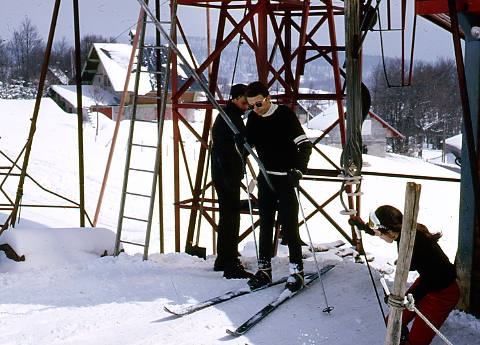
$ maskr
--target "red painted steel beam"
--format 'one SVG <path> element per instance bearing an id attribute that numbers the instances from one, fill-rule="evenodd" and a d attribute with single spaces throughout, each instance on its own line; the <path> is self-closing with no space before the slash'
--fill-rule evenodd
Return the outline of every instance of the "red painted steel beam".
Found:
<path id="1" fill-rule="evenodd" d="M 415 10 L 418 15 L 438 14 L 443 13 L 449 13 L 448 1 L 444 0 L 416 0 L 415 5 Z M 480 12 L 480 1 L 476 0 L 456 0 L 456 12 Z"/>
<path id="2" fill-rule="evenodd" d="M 242 0 L 233 1 L 229 0 L 209 0 L 205 1 L 189 0 L 178 0 L 177 3 L 179 5 L 202 6 L 212 7 L 213 6 L 220 6 L 225 3 L 228 3 L 230 9 L 237 4 L 238 8 L 244 8 L 246 1 Z M 287 6 L 298 7 L 302 7 L 305 1 L 301 0 L 281 0 L 271 2 L 276 5 L 284 7 Z M 262 2 L 261 0 L 257 2 Z"/>
<path id="3" fill-rule="evenodd" d="M 178 1 L 178 5 L 184 5 L 194 7 L 217 9 L 221 9 L 224 3 L 228 3 L 228 10 L 234 10 L 243 9 L 247 8 L 249 11 L 254 6 L 265 1 L 260 0 L 253 4 L 249 1 L 203 1 L 186 0 L 182 1 Z M 276 15 L 282 15 L 282 13 L 290 11 L 301 11 L 305 1 L 272 1 L 271 3 Z M 333 6 L 327 1 L 320 1 L 321 5 L 314 4 L 310 4 L 310 15 L 313 16 L 319 15 L 314 11 L 325 11 L 327 8 L 332 9 L 343 13 L 343 7 Z M 297 14 L 301 16 L 301 13 Z"/>
<path id="4" fill-rule="evenodd" d="M 210 56 L 196 69 L 197 75 L 203 73 L 214 60 L 219 57 L 224 48 L 235 38 L 238 33 L 242 31 L 243 27 L 250 21 L 257 12 L 255 5 L 254 9 L 246 15 L 239 24 L 228 36 L 224 38 L 223 43 L 217 46 Z M 172 100 L 178 100 L 188 89 L 194 82 L 194 78 L 190 77 L 175 94 L 172 95 Z"/>
<path id="5" fill-rule="evenodd" d="M 257 39 L 258 37 L 258 50 L 256 53 L 258 79 L 266 84 L 268 80 L 268 72 L 264 67 L 268 60 L 268 24 L 267 17 L 268 13 L 264 1 L 261 6 L 258 10 L 257 16 L 258 24 Z"/>

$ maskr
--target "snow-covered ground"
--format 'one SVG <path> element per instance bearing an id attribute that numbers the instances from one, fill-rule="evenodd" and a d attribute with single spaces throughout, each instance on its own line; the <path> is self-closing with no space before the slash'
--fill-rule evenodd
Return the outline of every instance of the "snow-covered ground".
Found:
<path id="1" fill-rule="evenodd" d="M 282 288 L 278 286 L 238 298 L 181 318 L 174 317 L 163 311 L 163 305 L 195 303 L 245 285 L 245 281 L 223 279 L 221 273 L 213 271 L 212 232 L 206 221 L 202 222 L 199 245 L 207 248 L 207 261 L 181 253 L 173 253 L 174 239 L 171 126 L 170 121 L 165 124 L 164 161 L 165 239 L 165 254 L 159 254 L 159 234 L 153 231 L 148 262 L 143 260 L 138 248 L 126 245 L 126 252 L 116 257 L 102 255 L 113 251 L 123 173 L 128 122 L 124 121 L 121 127 L 97 228 L 79 229 L 79 210 L 23 207 L 16 228 L 5 231 L 0 237 L 0 243 L 9 243 L 27 259 L 23 262 L 12 262 L 0 251 L 0 338 L 2 344 L 265 344 L 384 344 L 385 331 L 381 308 L 388 314 L 388 308 L 383 302 L 379 306 L 366 265 L 354 263 L 352 256 L 340 256 L 351 248 L 346 245 L 317 253 L 319 266 L 335 264 L 335 268 L 300 294 L 280 307 L 244 336 L 235 339 L 224 332 L 236 327 L 278 295 Z M 28 170 L 29 175 L 43 187 L 72 200 L 79 201 L 76 115 L 63 113 L 50 99 L 43 99 Z M 459 183 L 416 180 L 422 187 L 418 221 L 444 234 L 439 243 L 453 262 L 457 246 Z M 85 194 L 86 211 L 93 220 L 115 123 L 100 117 L 98 132 L 88 124 L 84 124 Z M 0 151 L 14 161 L 26 144 L 34 101 L 0 100 Z M 369 210 L 383 204 L 391 204 L 403 210 L 406 182 L 411 180 L 366 175 L 362 184 L 362 218 L 367 218 Z M 365 155 L 365 171 L 374 171 L 459 178 L 458 174 L 418 159 L 388 154 L 386 159 Z M 454 344 L 480 344 L 480 321 L 465 313 L 453 311 L 440 331 Z M 371 265 L 375 285 L 382 297 L 378 268 L 391 284 L 394 275 L 395 245 L 389 245 L 375 237 L 364 237 L 364 245 L 369 256 L 374 257 Z M 307 222 L 313 242 L 324 245 L 345 239 L 320 215 L 315 215 Z M 23 204 L 63 205 L 67 202 L 49 194 L 27 179 L 23 191 Z M 339 188 L 338 183 L 302 181 L 302 186 L 319 201 L 326 200 Z M 251 235 L 240 246 L 243 261 L 248 270 L 256 271 L 255 247 Z M 278 255 L 273 261 L 273 276 L 279 278 L 287 273 L 287 249 L 280 245 Z M 340 226 L 349 231 L 338 198 L 324 208 Z M 187 159 L 195 161 L 197 145 L 193 136 L 184 133 Z M 18 180 L 11 177 L 4 183 L 2 175 L 2 187 L 11 199 L 15 196 Z M 156 140 L 155 127 L 138 128 L 145 141 Z M 123 230 L 128 240 L 141 238 L 142 230 L 132 227 Z M 316 271 L 314 257 L 306 251 L 306 271 Z M 330 147 L 321 147 L 322 151 L 339 161 L 340 151 Z M 320 157 L 313 156 L 309 167 L 328 168 Z M 307 215 L 314 208 L 302 197 L 302 205 Z M 182 230 L 186 227 L 189 213 L 182 213 Z M 9 212 L 0 211 L 0 223 L 4 222 Z M 321 311 L 328 305 L 335 308 L 329 315 Z M 1 155 L 0 166 L 12 165 Z M 306 229 L 301 227 L 301 237 L 308 242 Z M 249 217 L 243 217 L 241 226 L 248 227 Z M 148 152 L 143 152 L 140 161 L 149 160 Z M 432 344 L 443 344 L 437 336 Z M 409 282 L 416 277 L 412 272 Z M 182 247 L 185 236 L 182 232 Z"/>

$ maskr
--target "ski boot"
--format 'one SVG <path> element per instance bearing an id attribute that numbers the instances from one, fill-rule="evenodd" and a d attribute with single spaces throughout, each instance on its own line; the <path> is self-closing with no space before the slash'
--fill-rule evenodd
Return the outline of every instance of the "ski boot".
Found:
<path id="1" fill-rule="evenodd" d="M 255 276 L 251 273 L 246 271 L 243 266 L 240 260 L 236 260 L 238 261 L 230 262 L 226 262 L 223 276 L 227 279 L 250 279 L 254 277 Z"/>
<path id="2" fill-rule="evenodd" d="M 289 276 L 286 283 L 285 288 L 286 289 L 291 290 L 289 291 L 294 292 L 298 291 L 303 288 L 304 284 L 304 274 L 302 265 L 297 264 L 293 263 L 289 263 Z"/>
<path id="3" fill-rule="evenodd" d="M 258 265 L 259 269 L 255 275 L 247 282 L 251 290 L 254 290 L 267 285 L 271 283 L 272 281 L 272 273 L 271 262 L 269 261 L 263 260 L 259 260 L 259 261 Z"/>

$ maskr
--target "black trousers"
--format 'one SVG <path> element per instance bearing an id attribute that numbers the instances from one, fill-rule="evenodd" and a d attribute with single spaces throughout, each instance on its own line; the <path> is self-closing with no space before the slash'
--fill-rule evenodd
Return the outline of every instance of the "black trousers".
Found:
<path id="1" fill-rule="evenodd" d="M 273 240 L 275 217 L 277 209 L 283 232 L 288 242 L 290 262 L 300 265 L 303 269 L 302 258 L 302 242 L 299 235 L 298 218 L 298 214 L 299 208 L 295 190 L 293 186 L 288 180 L 286 176 L 268 175 L 275 191 L 271 189 L 262 173 L 258 176 L 258 203 L 260 219 L 259 250 L 259 259 L 263 260 L 270 261 L 272 252 Z"/>
<path id="2" fill-rule="evenodd" d="M 212 180 L 218 197 L 219 207 L 218 238 L 217 241 L 217 252 L 218 256 L 222 256 L 227 262 L 235 262 L 238 258 L 238 242 L 240 222 L 240 182 L 235 190 L 228 188 L 222 180 Z"/>

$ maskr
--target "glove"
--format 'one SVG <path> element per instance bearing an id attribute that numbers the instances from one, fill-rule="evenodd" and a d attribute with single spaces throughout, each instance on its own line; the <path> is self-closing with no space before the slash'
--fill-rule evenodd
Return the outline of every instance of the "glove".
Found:
<path id="1" fill-rule="evenodd" d="M 405 303 L 405 307 L 410 311 L 415 311 L 415 301 L 413 295 L 409 293 L 406 297 Z"/>
<path id="2" fill-rule="evenodd" d="M 307 173 L 308 169 L 308 164 L 309 160 L 312 150 L 312 145 L 308 139 L 303 140 L 300 144 L 299 142 L 298 148 L 297 146 L 298 152 L 294 165 L 296 169 L 301 171 L 303 174 Z"/>
<path id="3" fill-rule="evenodd" d="M 242 149 L 247 141 L 244 135 L 240 133 L 236 133 L 238 134 L 234 134 L 234 139 L 235 145 L 236 145 L 238 149 Z"/>
<path id="4" fill-rule="evenodd" d="M 287 176 L 289 183 L 291 183 L 294 187 L 298 187 L 299 185 L 299 180 L 301 180 L 303 176 L 302 172 L 296 169 L 290 169 L 292 170 L 288 171 Z"/>
<path id="5" fill-rule="evenodd" d="M 373 230 L 369 228 L 367 224 L 362 220 L 358 217 L 353 217 L 348 220 L 348 224 L 352 226 L 356 226 L 359 230 L 363 230 L 364 231 L 368 234 L 372 236 L 376 235 L 375 234 Z"/>

